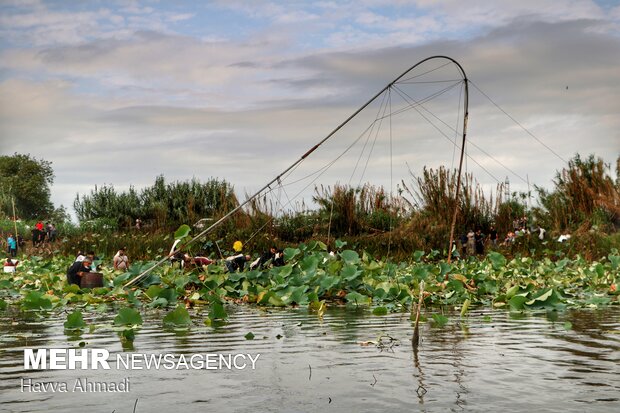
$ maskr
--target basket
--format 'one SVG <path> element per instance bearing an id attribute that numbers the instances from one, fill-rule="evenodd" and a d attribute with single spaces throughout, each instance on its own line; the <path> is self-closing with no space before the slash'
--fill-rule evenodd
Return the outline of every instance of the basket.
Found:
<path id="1" fill-rule="evenodd" d="M 92 288 L 103 287 L 103 273 L 94 273 L 90 272 L 85 274 L 81 277 L 80 286 L 82 288 Z"/>

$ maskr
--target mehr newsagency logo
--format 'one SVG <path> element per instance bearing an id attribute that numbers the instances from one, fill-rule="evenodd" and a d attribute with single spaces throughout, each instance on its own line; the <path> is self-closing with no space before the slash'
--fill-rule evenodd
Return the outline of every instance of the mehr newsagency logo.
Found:
<path id="1" fill-rule="evenodd" d="M 64 349 L 60 348 L 42 349 L 26 348 L 23 353 L 23 366 L 25 370 L 159 370 L 242 370 L 249 369 L 254 370 L 261 354 L 239 353 L 195 353 L 190 355 L 170 353 L 155 354 L 137 353 L 118 353 L 111 357 L 109 351 L 105 349 Z M 129 378 L 111 382 L 90 380 L 86 378 L 78 378 L 71 382 L 59 381 L 37 381 L 30 378 L 21 378 L 21 392 L 130 392 Z"/>

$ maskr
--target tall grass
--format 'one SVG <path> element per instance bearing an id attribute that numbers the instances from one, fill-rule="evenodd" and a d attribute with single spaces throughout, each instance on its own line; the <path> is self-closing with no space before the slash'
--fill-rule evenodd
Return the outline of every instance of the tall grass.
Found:
<path id="1" fill-rule="evenodd" d="M 618 178 L 615 183 L 610 174 L 610 165 L 605 164 L 602 159 L 590 155 L 585 161 L 578 154 L 568 162 L 568 166 L 556 174 L 554 181 L 554 189 L 550 191 L 536 187 L 541 205 L 533 210 L 538 222 L 557 232 L 574 231 L 586 224 L 585 230 L 591 225 L 596 225 L 608 231 L 616 231 L 620 223 L 620 156 L 618 160 L 619 169 L 617 171 Z"/>
<path id="2" fill-rule="evenodd" d="M 400 225 L 410 212 L 408 204 L 399 196 L 390 196 L 383 187 L 378 187 L 368 184 L 356 188 L 338 184 L 331 187 L 315 187 L 314 201 L 319 205 L 319 214 L 322 226 L 321 230 L 324 235 L 329 231 L 333 236 L 356 235 L 364 233 L 387 232 Z"/>
<path id="3" fill-rule="evenodd" d="M 403 180 L 404 195 L 416 211 L 408 225 L 410 231 L 414 232 L 425 238 L 424 244 L 432 244 L 436 248 L 441 245 L 447 247 L 449 230 L 456 202 L 455 197 L 457 181 L 457 171 L 448 169 L 443 166 L 436 170 L 424 167 L 421 177 L 412 176 L 412 182 L 408 184 Z M 469 173 L 462 176 L 459 204 L 459 214 L 457 224 L 457 234 L 476 228 L 487 230 L 494 221 L 501 206 L 504 202 L 502 198 L 503 190 L 503 184 L 498 185 L 495 194 L 485 195 L 481 185 L 474 179 L 473 174 Z"/>

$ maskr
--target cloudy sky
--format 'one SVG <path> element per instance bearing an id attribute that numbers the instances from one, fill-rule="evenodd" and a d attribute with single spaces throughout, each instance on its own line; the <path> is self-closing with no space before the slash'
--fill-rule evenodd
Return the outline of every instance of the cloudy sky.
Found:
<path id="1" fill-rule="evenodd" d="M 70 208 L 77 193 L 88 193 L 96 185 L 111 184 L 120 189 L 150 185 L 160 173 L 170 180 L 225 178 L 233 184 L 240 195 L 254 192 L 291 164 L 397 76 L 422 59 L 435 55 L 447 55 L 461 63 L 471 82 L 466 168 L 488 189 L 508 177 L 512 190 L 525 190 L 528 183 L 549 187 L 554 174 L 576 153 L 597 155 L 613 165 L 620 152 L 620 4 L 615 0 L 545 0 L 493 1 L 479 0 L 237 1 L 88 1 L 0 0 L 0 153 L 27 153 L 52 162 L 56 176 L 51 200 Z M 462 130 L 463 87 L 455 67 L 438 58 L 408 74 L 405 81 L 384 94 L 294 171 L 271 196 L 283 203 L 319 184 L 370 182 L 394 189 L 399 181 L 419 174 L 423 166 L 456 166 L 453 141 Z M 518 122 L 510 120 L 494 103 Z M 411 105 L 430 96 L 435 99 Z"/>

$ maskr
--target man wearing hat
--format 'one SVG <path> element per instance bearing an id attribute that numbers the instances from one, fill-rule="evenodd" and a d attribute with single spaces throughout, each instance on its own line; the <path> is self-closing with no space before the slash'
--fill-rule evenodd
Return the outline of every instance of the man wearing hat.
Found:
<path id="1" fill-rule="evenodd" d="M 80 286 L 81 281 L 81 277 L 85 274 L 91 272 L 91 268 L 92 258 L 87 256 L 81 261 L 74 262 L 68 269 L 67 272 L 67 280 L 69 284 L 75 284 Z"/>
<path id="2" fill-rule="evenodd" d="M 243 271 L 246 262 L 251 260 L 251 257 L 242 253 L 243 244 L 239 241 L 235 241 L 233 245 L 233 249 L 236 254 L 225 259 L 225 263 L 227 270 L 231 273 L 239 271 Z"/>

